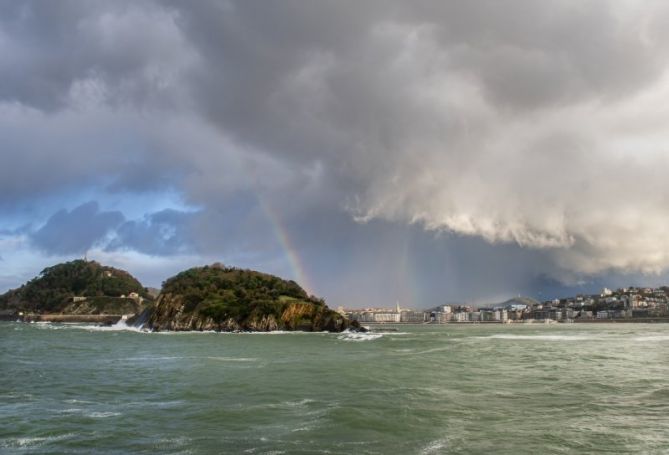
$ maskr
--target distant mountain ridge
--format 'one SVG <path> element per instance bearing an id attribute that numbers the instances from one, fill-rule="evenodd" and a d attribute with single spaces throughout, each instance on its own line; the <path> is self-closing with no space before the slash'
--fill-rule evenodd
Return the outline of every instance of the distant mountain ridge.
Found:
<path id="1" fill-rule="evenodd" d="M 518 296 L 497 304 L 491 305 L 494 307 L 507 307 L 513 305 L 525 305 L 531 307 L 540 303 L 539 301 L 533 298 L 529 297 L 522 296 Z"/>

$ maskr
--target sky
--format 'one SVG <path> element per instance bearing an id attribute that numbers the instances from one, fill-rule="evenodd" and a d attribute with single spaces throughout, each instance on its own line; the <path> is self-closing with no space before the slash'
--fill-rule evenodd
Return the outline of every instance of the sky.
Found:
<path id="1" fill-rule="evenodd" d="M 214 262 L 263 271 L 294 280 L 335 307 L 401 306 L 423 308 L 451 302 L 486 303 L 521 295 L 545 299 L 619 286 L 669 284 L 669 4 L 661 1 L 372 1 L 85 1 L 21 2 L 0 0 L 0 292 L 18 286 L 51 264 L 83 257 L 127 270 L 153 288 L 182 269 Z"/>

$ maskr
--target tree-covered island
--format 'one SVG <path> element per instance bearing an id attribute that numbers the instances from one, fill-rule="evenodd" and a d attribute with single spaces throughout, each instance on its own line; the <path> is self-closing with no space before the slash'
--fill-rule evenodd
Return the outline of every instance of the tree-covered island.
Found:
<path id="1" fill-rule="evenodd" d="M 162 290 L 155 300 L 141 283 L 127 272 L 100 264 L 94 261 L 76 260 L 45 268 L 39 275 L 22 286 L 0 296 L 0 315 L 5 319 L 34 321 L 90 322 L 113 323 L 126 316 L 129 324 L 136 324 L 155 331 L 170 330 L 263 331 L 286 330 L 321 331 L 340 331 L 359 328 L 358 323 L 349 321 L 346 317 L 328 308 L 323 300 L 310 295 L 295 282 L 260 272 L 229 267 L 218 264 L 193 268 L 182 272 L 164 282 Z"/>

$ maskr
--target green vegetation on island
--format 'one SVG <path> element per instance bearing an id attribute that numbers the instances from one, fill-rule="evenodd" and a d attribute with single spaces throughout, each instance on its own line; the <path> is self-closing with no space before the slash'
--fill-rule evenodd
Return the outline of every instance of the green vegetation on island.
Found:
<path id="1" fill-rule="evenodd" d="M 150 298 L 148 292 L 137 279 L 125 271 L 102 265 L 94 261 L 74 260 L 44 269 L 39 275 L 19 288 L 10 291 L 0 296 L 0 309 L 40 313 L 99 314 L 116 314 L 135 313 L 143 308 L 143 301 Z"/>
<path id="2" fill-rule="evenodd" d="M 275 330 L 340 331 L 350 327 L 350 322 L 343 316 L 329 309 L 323 300 L 308 295 L 297 283 L 260 272 L 226 267 L 219 264 L 189 269 L 167 280 L 155 305 L 148 313 L 148 326 L 155 330 L 211 330 L 234 331 L 240 330 L 267 331 Z"/>

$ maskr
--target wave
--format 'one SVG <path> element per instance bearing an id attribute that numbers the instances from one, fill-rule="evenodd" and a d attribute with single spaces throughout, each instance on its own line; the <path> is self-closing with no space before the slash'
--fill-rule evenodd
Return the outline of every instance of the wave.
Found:
<path id="1" fill-rule="evenodd" d="M 484 339 L 497 339 L 520 340 L 561 341 L 580 341 L 597 339 L 597 337 L 582 335 L 523 335 L 501 334 L 494 334 L 496 335 L 473 337 L 471 338 Z"/>
<path id="2" fill-rule="evenodd" d="M 643 342 L 646 341 L 669 341 L 669 335 L 650 335 L 648 336 L 635 337 L 633 341 L 639 341 Z"/>
<path id="3" fill-rule="evenodd" d="M 88 413 L 84 413 L 84 416 L 92 418 L 105 418 L 110 417 L 119 416 L 122 414 L 118 412 L 86 412 Z"/>
<path id="4" fill-rule="evenodd" d="M 439 439 L 429 443 L 429 444 L 425 446 L 421 449 L 420 453 L 426 455 L 436 453 L 442 453 L 444 448 L 445 450 L 448 446 L 448 441 L 445 439 Z"/>
<path id="5" fill-rule="evenodd" d="M 36 322 L 31 322 L 35 327 L 40 329 L 59 330 L 74 329 L 79 330 L 109 332 L 124 332 L 151 333 L 151 331 L 142 327 L 136 326 L 130 326 L 123 320 L 121 320 L 112 325 L 104 325 L 85 323 L 59 322 L 40 321 Z"/>
<path id="6" fill-rule="evenodd" d="M 140 326 L 131 326 L 127 325 L 126 321 L 123 319 L 112 325 L 108 326 L 89 326 L 88 329 L 94 331 L 125 331 L 145 333 L 150 333 L 151 331 Z"/>
<path id="7" fill-rule="evenodd" d="M 420 355 L 432 353 L 437 352 L 448 351 L 452 351 L 454 348 L 450 346 L 447 346 L 443 347 L 437 347 L 429 349 L 416 352 L 412 355 Z"/>
<path id="8" fill-rule="evenodd" d="M 67 402 L 65 403 L 76 404 L 95 404 L 95 402 L 91 401 L 75 399 L 68 399 L 63 401 Z"/>
<path id="9" fill-rule="evenodd" d="M 142 326 L 136 326 L 128 325 L 125 320 L 121 320 L 112 325 L 103 325 L 83 323 L 70 323 L 42 321 L 34 323 L 39 325 L 40 329 L 62 330 L 67 329 L 84 330 L 92 332 L 130 332 L 148 334 L 167 335 L 211 334 L 237 336 L 248 335 L 260 336 L 279 335 L 334 335 L 335 333 L 324 331 L 315 332 L 307 331 L 298 331 L 278 330 L 266 332 L 256 331 L 258 332 L 247 331 L 233 332 L 209 330 L 205 331 L 191 330 L 193 331 L 153 331 Z M 371 341 L 386 336 L 394 336 L 409 335 L 409 332 L 352 332 L 347 330 L 339 334 L 338 339 L 348 341 Z"/>
<path id="10" fill-rule="evenodd" d="M 174 360 L 182 360 L 203 359 L 227 362 L 256 362 L 258 358 L 242 357 L 233 357 L 211 356 L 144 356 L 140 357 L 131 357 L 122 359 L 127 362 L 144 362 Z"/>
<path id="11" fill-rule="evenodd" d="M 36 437 L 27 437 L 9 438 L 5 439 L 0 442 L 0 447 L 5 448 L 33 448 L 43 446 L 43 445 L 71 438 L 75 436 L 73 433 L 64 434 L 56 436 Z"/>
<path id="12" fill-rule="evenodd" d="M 255 358 L 248 358 L 242 357 L 238 358 L 232 357 L 225 357 L 207 356 L 206 359 L 227 362 L 255 362 L 259 359 Z"/>
<path id="13" fill-rule="evenodd" d="M 384 333 L 358 332 L 354 332 L 344 331 L 337 337 L 339 340 L 346 341 L 360 342 L 367 341 L 371 341 L 382 338 L 386 334 Z"/>
<path id="14" fill-rule="evenodd" d="M 268 406 L 266 407 L 277 407 L 281 408 L 285 407 L 292 408 L 297 407 L 301 407 L 311 403 L 315 403 L 315 400 L 307 398 L 304 398 L 306 399 L 291 401 L 284 401 L 279 403 L 266 405 Z"/>

